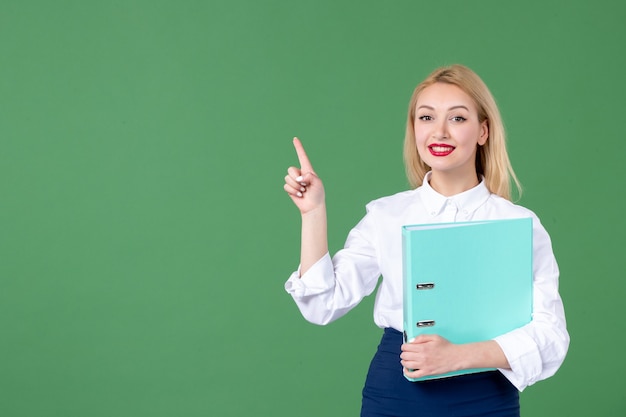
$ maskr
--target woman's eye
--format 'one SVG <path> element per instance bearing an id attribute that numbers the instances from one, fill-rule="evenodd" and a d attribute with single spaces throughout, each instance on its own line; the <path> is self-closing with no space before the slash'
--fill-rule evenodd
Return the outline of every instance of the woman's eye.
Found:
<path id="1" fill-rule="evenodd" d="M 432 119 L 432 117 L 428 115 L 422 115 L 424 116 L 419 116 L 418 119 L 424 121 L 431 121 Z"/>
<path id="2" fill-rule="evenodd" d="M 461 116 L 454 116 L 456 117 L 452 117 L 451 121 L 452 120 L 456 122 L 462 122 L 466 120 L 467 119 Z"/>

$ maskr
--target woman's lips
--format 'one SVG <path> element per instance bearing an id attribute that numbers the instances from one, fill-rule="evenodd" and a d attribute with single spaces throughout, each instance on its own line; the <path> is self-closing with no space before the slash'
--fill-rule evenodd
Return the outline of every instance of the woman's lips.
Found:
<path id="1" fill-rule="evenodd" d="M 438 144 L 432 144 L 434 145 L 429 145 L 428 148 L 430 152 L 433 156 L 446 156 L 453 152 L 455 148 L 453 146 Z"/>

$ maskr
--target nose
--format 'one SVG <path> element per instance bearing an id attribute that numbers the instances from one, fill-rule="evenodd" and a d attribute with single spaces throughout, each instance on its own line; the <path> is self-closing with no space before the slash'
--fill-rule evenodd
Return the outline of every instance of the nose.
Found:
<path id="1" fill-rule="evenodd" d="M 443 139 L 448 138 L 448 134 L 447 125 L 445 118 L 440 118 L 440 119 L 436 121 L 434 126 L 433 133 L 433 137 L 439 139 Z"/>

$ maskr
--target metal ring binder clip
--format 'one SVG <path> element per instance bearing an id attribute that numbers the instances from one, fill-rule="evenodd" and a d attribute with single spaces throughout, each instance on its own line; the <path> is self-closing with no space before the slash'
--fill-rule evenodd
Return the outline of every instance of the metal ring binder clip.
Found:
<path id="1" fill-rule="evenodd" d="M 416 289 L 419 290 L 433 289 L 435 286 L 435 284 L 433 283 L 419 283 L 416 285 Z"/>

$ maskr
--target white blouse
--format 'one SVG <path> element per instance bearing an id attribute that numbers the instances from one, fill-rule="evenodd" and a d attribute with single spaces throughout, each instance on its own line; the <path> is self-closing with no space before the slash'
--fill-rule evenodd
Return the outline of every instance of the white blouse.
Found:
<path id="1" fill-rule="evenodd" d="M 533 212 L 489 192 L 483 182 L 474 188 L 451 197 L 444 197 L 429 186 L 428 174 L 421 187 L 372 201 L 366 206 L 367 214 L 349 233 L 345 246 L 331 259 L 328 253 L 300 277 L 299 270 L 293 273 L 285 284 L 286 291 L 291 294 L 304 317 L 312 323 L 324 325 L 341 317 L 374 291 L 382 274 L 383 278 L 377 293 L 374 308 L 374 321 L 381 328 L 390 327 L 403 332 L 402 247 L 401 226 L 414 224 L 533 217 L 533 270 L 534 276 L 532 321 L 528 324 L 494 339 L 501 347 L 512 369 L 499 369 L 520 391 L 531 384 L 551 376 L 558 370 L 568 350 L 569 340 L 562 301 L 558 292 L 559 271 L 553 253 L 549 236 Z M 455 257 L 442 250 L 442 256 Z"/>

